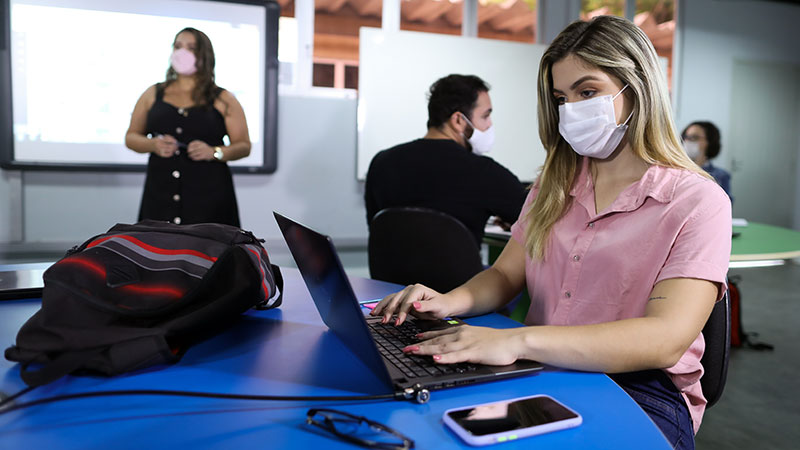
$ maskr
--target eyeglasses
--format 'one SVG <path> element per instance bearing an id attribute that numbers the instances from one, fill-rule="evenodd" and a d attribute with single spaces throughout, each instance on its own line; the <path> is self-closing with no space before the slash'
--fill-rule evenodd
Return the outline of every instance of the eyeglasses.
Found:
<path id="1" fill-rule="evenodd" d="M 695 142 L 707 139 L 703 136 L 699 135 L 683 135 L 682 138 L 685 141 Z"/>
<path id="2" fill-rule="evenodd" d="M 321 428 L 344 440 L 367 448 L 391 450 L 406 450 L 415 448 L 415 442 L 397 431 L 385 425 L 368 419 L 362 416 L 357 416 L 341 411 L 329 409 L 310 409 L 307 413 L 307 423 Z"/>

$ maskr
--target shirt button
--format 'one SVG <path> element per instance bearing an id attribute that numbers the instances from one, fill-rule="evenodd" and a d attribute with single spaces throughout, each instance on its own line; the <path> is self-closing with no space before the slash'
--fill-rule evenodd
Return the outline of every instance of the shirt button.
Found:
<path id="1" fill-rule="evenodd" d="M 177 178 L 176 179 L 180 178 L 180 171 L 176 170 L 175 169 L 172 173 L 173 178 Z"/>
<path id="2" fill-rule="evenodd" d="M 176 129 L 176 133 L 179 134 L 181 134 L 183 130 L 182 129 L 181 127 L 177 127 Z"/>
<path id="3" fill-rule="evenodd" d="M 574 255 L 573 258 L 573 260 L 577 262 L 578 261 L 580 260 L 580 256 L 578 255 Z"/>
<path id="4" fill-rule="evenodd" d="M 182 115 L 184 114 L 184 108 L 178 108 L 177 112 Z"/>
<path id="5" fill-rule="evenodd" d="M 594 226 L 594 222 L 592 222 L 588 224 L 589 228 L 593 228 Z"/>
<path id="6" fill-rule="evenodd" d="M 180 150 L 175 150 L 175 153 L 173 154 L 177 155 L 175 156 L 180 155 Z"/>
<path id="7" fill-rule="evenodd" d="M 173 219 L 173 223 L 178 224 L 178 225 L 181 224 L 181 219 L 180 217 L 176 217 Z"/>
<path id="8" fill-rule="evenodd" d="M 565 295 L 567 298 L 571 298 L 571 293 L 570 291 L 566 291 Z"/>
<path id="9" fill-rule="evenodd" d="M 179 194 L 174 194 L 172 197 L 173 201 L 177 202 L 180 201 L 180 197 L 181 198 Z"/>

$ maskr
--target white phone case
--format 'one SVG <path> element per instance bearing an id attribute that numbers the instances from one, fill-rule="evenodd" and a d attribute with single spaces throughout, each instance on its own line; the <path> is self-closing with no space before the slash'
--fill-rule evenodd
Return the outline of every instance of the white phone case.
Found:
<path id="1" fill-rule="evenodd" d="M 575 427 L 582 423 L 582 418 L 580 414 L 548 395 L 531 395 L 507 400 L 503 400 L 496 402 L 491 402 L 463 407 L 448 409 L 443 415 L 443 421 L 450 429 L 469 445 L 480 446 L 514 441 L 521 438 L 542 434 Z M 544 424 L 508 431 L 498 433 L 483 435 L 474 435 L 468 431 L 450 417 L 449 413 L 474 408 L 480 406 L 503 402 L 509 403 L 536 397 L 544 397 L 551 400 L 575 415 L 575 417 Z"/>

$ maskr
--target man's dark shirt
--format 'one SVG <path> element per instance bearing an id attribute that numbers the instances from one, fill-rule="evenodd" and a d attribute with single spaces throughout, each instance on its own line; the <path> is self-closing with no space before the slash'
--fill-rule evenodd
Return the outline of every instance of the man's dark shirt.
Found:
<path id="1" fill-rule="evenodd" d="M 393 207 L 426 207 L 447 213 L 461 221 L 472 233 L 480 247 L 485 225 L 490 216 L 497 216 L 510 224 L 517 220 L 527 194 L 522 184 L 514 174 L 491 158 L 474 154 L 454 141 L 445 139 L 419 139 L 379 152 L 372 160 L 366 177 L 365 198 L 368 224 L 381 209 Z"/>

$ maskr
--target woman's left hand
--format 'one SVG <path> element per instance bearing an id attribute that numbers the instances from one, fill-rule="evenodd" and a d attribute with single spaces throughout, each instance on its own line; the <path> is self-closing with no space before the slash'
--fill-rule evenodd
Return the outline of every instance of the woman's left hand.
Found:
<path id="1" fill-rule="evenodd" d="M 202 141 L 198 140 L 193 140 L 188 144 L 187 149 L 188 155 L 191 160 L 198 161 L 209 161 L 214 160 L 214 148 Z"/>
<path id="2" fill-rule="evenodd" d="M 522 333 L 525 328 L 505 329 L 499 329 L 463 325 L 442 330 L 426 332 L 418 336 L 422 342 L 405 347 L 404 352 L 416 355 L 432 355 L 434 360 L 439 363 L 446 364 L 462 362 L 468 362 L 492 365 L 507 365 L 516 361 L 522 353 L 523 340 Z"/>

